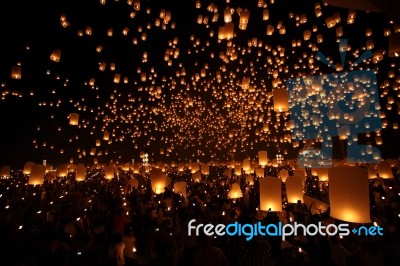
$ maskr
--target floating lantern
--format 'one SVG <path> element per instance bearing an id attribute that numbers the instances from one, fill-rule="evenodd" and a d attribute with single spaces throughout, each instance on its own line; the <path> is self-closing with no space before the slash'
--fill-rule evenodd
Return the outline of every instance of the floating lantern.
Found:
<path id="1" fill-rule="evenodd" d="M 57 168 L 58 176 L 62 177 L 66 177 L 68 174 L 68 165 L 66 164 L 60 164 Z"/>
<path id="2" fill-rule="evenodd" d="M 46 168 L 44 165 L 38 164 L 33 164 L 31 168 L 31 172 L 29 177 L 28 180 L 28 184 L 31 185 L 42 185 L 44 180 Z"/>
<path id="3" fill-rule="evenodd" d="M 246 173 L 250 173 L 251 169 L 251 164 L 249 159 L 244 159 L 243 162 L 243 171 Z"/>
<path id="4" fill-rule="evenodd" d="M 284 169 L 282 170 L 280 170 L 278 176 L 279 174 L 279 176 L 283 183 L 285 183 L 286 179 L 289 177 L 289 173 L 288 170 Z"/>
<path id="5" fill-rule="evenodd" d="M 243 193 L 242 192 L 239 184 L 237 183 L 233 183 L 231 186 L 231 187 L 228 194 L 228 198 L 233 199 L 241 198 L 243 197 Z"/>
<path id="6" fill-rule="evenodd" d="M 5 177 L 9 177 L 11 172 L 10 166 L 2 166 L 0 173 L 0 177 L 5 178 Z"/>
<path id="7" fill-rule="evenodd" d="M 201 174 L 199 170 L 193 173 L 192 174 L 192 179 L 195 181 L 193 182 L 200 183 L 201 181 Z"/>
<path id="8" fill-rule="evenodd" d="M 387 179 L 393 178 L 393 175 L 392 168 L 389 162 L 385 161 L 383 161 L 379 163 L 377 167 L 378 173 L 380 178 Z"/>
<path id="9" fill-rule="evenodd" d="M 240 176 L 242 173 L 242 168 L 240 164 L 238 164 L 234 166 L 234 174 L 238 176 Z"/>
<path id="10" fill-rule="evenodd" d="M 288 97 L 286 92 L 286 88 L 278 88 L 280 89 L 275 89 L 273 92 L 274 110 L 276 112 L 285 112 L 289 110 L 289 108 Z"/>
<path id="11" fill-rule="evenodd" d="M 74 126 L 78 125 L 79 121 L 79 114 L 75 113 L 71 113 L 70 115 L 70 119 L 69 124 Z"/>
<path id="12" fill-rule="evenodd" d="M 201 173 L 204 175 L 208 175 L 210 173 L 209 170 L 209 165 L 207 164 L 202 164 L 201 167 Z"/>
<path id="13" fill-rule="evenodd" d="M 53 51 L 50 56 L 50 59 L 55 62 L 59 62 L 60 60 L 61 54 L 61 50 L 57 49 Z"/>
<path id="14" fill-rule="evenodd" d="M 86 176 L 86 168 L 85 166 L 80 164 L 76 168 L 76 176 L 75 180 L 79 182 L 84 181 Z"/>
<path id="15" fill-rule="evenodd" d="M 152 189 L 155 194 L 159 194 L 164 192 L 165 191 L 166 183 L 166 175 L 159 169 L 155 168 L 150 171 L 150 176 Z"/>
<path id="16" fill-rule="evenodd" d="M 260 179 L 260 189 L 259 193 L 260 197 L 260 210 L 267 211 L 269 210 L 281 212 L 282 210 L 282 200 L 281 181 L 280 179 L 272 177 L 266 177 L 262 179 Z"/>
<path id="17" fill-rule="evenodd" d="M 368 174 L 366 169 L 360 167 L 350 166 L 340 166 L 329 169 L 329 190 L 330 212 L 331 217 L 344 221 L 355 223 L 367 223 L 371 222 L 370 215 L 369 187 Z"/>
<path id="18" fill-rule="evenodd" d="M 259 165 L 263 167 L 266 167 L 264 166 L 268 165 L 268 160 L 267 151 L 259 151 L 258 153 Z"/>
<path id="19" fill-rule="evenodd" d="M 321 181 L 327 181 L 329 180 L 328 169 L 330 168 L 314 168 L 316 169 L 312 169 L 312 175 L 318 176 L 320 182 Z"/>
<path id="20" fill-rule="evenodd" d="M 108 165 L 104 167 L 105 179 L 110 180 L 114 178 L 114 166 L 112 165 Z"/>
<path id="21" fill-rule="evenodd" d="M 264 168 L 257 168 L 255 172 L 257 177 L 263 178 L 265 174 L 264 173 Z"/>
<path id="22" fill-rule="evenodd" d="M 174 192 L 180 194 L 185 198 L 186 198 L 187 192 L 187 186 L 186 182 L 181 181 L 183 182 L 178 182 L 174 184 Z"/>
<path id="23" fill-rule="evenodd" d="M 288 203 L 297 203 L 298 199 L 304 202 L 303 197 L 303 182 L 300 176 L 289 176 L 286 180 L 286 191 Z"/>
<path id="24" fill-rule="evenodd" d="M 11 78 L 16 79 L 21 79 L 21 67 L 19 66 L 12 66 L 11 71 Z"/>
<path id="25" fill-rule="evenodd" d="M 31 173 L 31 169 L 34 164 L 33 162 L 27 162 L 24 164 L 23 173 L 23 174 L 28 175 L 32 174 Z"/>

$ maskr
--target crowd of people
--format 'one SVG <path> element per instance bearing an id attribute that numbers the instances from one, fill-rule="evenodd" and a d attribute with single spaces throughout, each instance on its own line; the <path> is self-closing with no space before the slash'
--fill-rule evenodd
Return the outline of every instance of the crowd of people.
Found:
<path id="1" fill-rule="evenodd" d="M 300 201 L 295 204 L 287 203 L 283 182 L 283 212 L 259 211 L 259 179 L 253 174 L 254 185 L 249 183 L 245 175 L 228 178 L 225 174 L 227 166 L 210 166 L 210 175 L 203 175 L 201 182 L 195 182 L 189 169 L 182 172 L 172 169 L 166 170 L 171 181 L 161 194 L 152 193 L 149 174 L 144 171 L 140 173 L 120 170 L 112 180 L 106 180 L 101 167 L 88 170 L 85 182 L 76 182 L 73 171 L 66 177 L 47 178 L 42 185 L 32 186 L 27 184 L 28 176 L 17 170 L 12 171 L 11 176 L 0 180 L 0 211 L 1 261 L 8 261 L 7 265 L 167 265 L 175 266 L 199 265 L 242 265 L 397 265 L 400 258 L 400 176 L 397 168 L 393 167 L 393 178 L 385 180 L 378 178 L 370 180 L 370 195 L 371 219 L 384 228 L 384 236 L 349 236 L 341 238 L 336 236 L 290 236 L 284 242 L 280 236 L 254 236 L 250 241 L 244 236 L 208 236 L 200 232 L 198 236 L 188 234 L 188 222 L 195 219 L 196 223 L 227 224 L 237 222 L 244 224 L 254 224 L 260 221 L 264 224 L 291 223 L 296 222 L 307 224 L 322 222 L 326 224 L 341 222 L 330 217 L 329 210 L 318 213 L 311 211 L 311 207 Z M 308 169 L 304 189 L 304 194 L 329 204 L 328 184 L 319 181 Z M 243 190 L 248 194 L 248 198 L 230 199 L 228 194 L 231 182 L 238 182 Z M 172 183 L 187 181 L 187 197 L 174 192 Z M 288 164 L 277 167 L 265 167 L 265 175 L 277 177 L 278 171 L 284 168 L 293 174 Z M 139 180 L 136 187 L 132 185 L 131 179 Z"/>

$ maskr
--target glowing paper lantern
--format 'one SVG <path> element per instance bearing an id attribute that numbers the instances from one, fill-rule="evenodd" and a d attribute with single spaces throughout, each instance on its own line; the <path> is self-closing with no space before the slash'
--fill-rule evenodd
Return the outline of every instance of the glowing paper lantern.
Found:
<path id="1" fill-rule="evenodd" d="M 186 198 L 187 192 L 187 186 L 186 182 L 181 181 L 183 182 L 178 182 L 174 184 L 174 192 L 180 194 L 185 198 Z"/>
<path id="2" fill-rule="evenodd" d="M 11 71 L 11 78 L 16 79 L 21 79 L 21 67 L 19 66 L 12 66 Z"/>
<path id="3" fill-rule="evenodd" d="M 71 113 L 70 115 L 70 119 L 69 124 L 74 126 L 78 125 L 79 121 L 79 114 L 75 113 Z"/>
<path id="4" fill-rule="evenodd" d="M 62 177 L 66 177 L 68 174 L 68 165 L 66 164 L 60 164 L 57 168 L 58 176 Z"/>
<path id="5" fill-rule="evenodd" d="M 28 180 L 28 184 L 31 185 L 41 185 L 43 184 L 46 168 L 44 165 L 38 164 L 33 164 L 31 168 L 31 172 Z"/>
<path id="6" fill-rule="evenodd" d="M 243 197 L 243 193 L 242 192 L 239 184 L 237 183 L 233 183 L 231 186 L 231 187 L 229 191 L 228 196 L 230 199 L 234 199 L 241 198 Z"/>
<path id="7" fill-rule="evenodd" d="M 150 176 L 152 189 L 155 194 L 159 194 L 164 192 L 165 191 L 166 183 L 166 175 L 159 169 L 153 168 L 150 172 Z"/>
<path id="8" fill-rule="evenodd" d="M 275 89 L 273 92 L 274 110 L 276 112 L 285 112 L 289 110 L 288 96 L 287 95 L 286 88 L 278 88 L 280 89 Z"/>
<path id="9" fill-rule="evenodd" d="M 327 181 L 329 180 L 328 169 L 330 168 L 314 168 L 316 169 L 312 169 L 312 174 L 316 176 L 318 176 L 320 182 L 321 181 Z"/>
<path id="10" fill-rule="evenodd" d="M 331 217 L 349 222 L 358 223 L 367 223 L 371 222 L 370 217 L 369 185 L 367 170 L 361 167 L 349 166 L 340 166 L 329 169 L 329 178 L 330 182 L 329 185 L 330 213 Z"/>
<path id="11" fill-rule="evenodd" d="M 288 203 L 297 203 L 298 200 L 301 200 L 303 203 L 303 183 L 301 177 L 297 176 L 289 176 L 286 180 L 286 191 Z"/>
<path id="12" fill-rule="evenodd" d="M 76 176 L 75 180 L 79 182 L 82 181 L 84 181 L 86 176 L 86 168 L 85 166 L 80 164 L 76 168 Z"/>
<path id="13" fill-rule="evenodd" d="M 251 186 L 254 185 L 254 179 L 252 175 L 247 175 L 246 180 L 245 182 Z"/>
<path id="14" fill-rule="evenodd" d="M 383 161 L 379 163 L 377 167 L 379 176 L 380 178 L 387 179 L 393 178 L 393 175 L 392 168 L 389 162 L 385 161 Z"/>
<path id="15" fill-rule="evenodd" d="M 259 151 L 258 153 L 259 165 L 263 167 L 264 167 L 269 164 L 268 163 L 267 151 Z"/>
<path id="16" fill-rule="evenodd" d="M 0 177 L 8 177 L 10 176 L 10 172 L 11 172 L 10 166 L 2 166 L 0 173 Z"/>
<path id="17" fill-rule="evenodd" d="M 114 178 L 114 167 L 113 165 L 109 165 L 104 167 L 105 179 L 110 180 Z"/>
<path id="18" fill-rule="evenodd" d="M 244 159 L 243 162 L 243 171 L 246 173 L 250 173 L 251 169 L 251 164 L 249 159 Z"/>
<path id="19" fill-rule="evenodd" d="M 279 175 L 279 176 L 283 183 L 284 181 L 284 184 L 286 180 L 289 176 L 289 174 L 288 170 L 284 169 L 282 170 L 280 170 Z"/>
<path id="20" fill-rule="evenodd" d="M 374 166 L 369 165 L 367 168 L 368 172 L 368 178 L 371 179 L 377 178 L 377 175 L 378 173 Z"/>
<path id="21" fill-rule="evenodd" d="M 202 164 L 201 167 L 201 173 L 204 175 L 208 175 L 209 173 L 209 165 L 207 164 Z"/>
<path id="22" fill-rule="evenodd" d="M 260 210 L 268 211 L 268 210 L 281 212 L 282 210 L 282 200 L 281 181 L 280 179 L 273 177 L 266 177 L 262 179 L 260 179 Z"/>
<path id="23" fill-rule="evenodd" d="M 32 174 L 31 173 L 31 169 L 34 164 L 33 162 L 27 162 L 24 164 L 23 173 L 23 174 L 28 175 Z"/>
<path id="24" fill-rule="evenodd" d="M 238 164 L 234 166 L 234 174 L 238 176 L 240 176 L 242 173 L 242 168 L 240 164 Z"/>
<path id="25" fill-rule="evenodd" d="M 263 178 L 264 176 L 264 169 L 262 168 L 257 168 L 255 172 L 257 177 Z"/>
<path id="26" fill-rule="evenodd" d="M 192 179 L 195 180 L 193 181 L 197 183 L 201 182 L 201 174 L 199 170 L 193 173 L 192 174 Z"/>
<path id="27" fill-rule="evenodd" d="M 55 62 L 59 62 L 60 60 L 61 54 L 61 50 L 57 49 L 55 50 L 54 50 L 50 56 L 50 59 Z"/>

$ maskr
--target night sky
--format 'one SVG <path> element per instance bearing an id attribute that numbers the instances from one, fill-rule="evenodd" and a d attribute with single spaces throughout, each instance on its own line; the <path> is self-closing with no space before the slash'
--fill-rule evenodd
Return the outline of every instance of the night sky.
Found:
<path id="1" fill-rule="evenodd" d="M 348 10 L 324 5 L 320 2 L 291 0 L 267 2 L 266 7 L 257 7 L 257 1 L 215 1 L 213 11 L 206 10 L 211 1 L 200 1 L 202 7 L 196 8 L 196 1 L 161 0 L 141 1 L 140 10 L 136 10 L 128 2 L 107 0 L 103 6 L 99 0 L 17 1 L 0 2 L 0 11 L 2 42 L 0 53 L 0 80 L 2 96 L 0 103 L 1 136 L 0 143 L 0 164 L 21 167 L 25 161 L 40 162 L 44 159 L 55 165 L 65 162 L 92 164 L 95 158 L 103 164 L 111 161 L 129 162 L 133 159 L 138 160 L 141 151 L 148 152 L 152 161 L 229 160 L 233 159 L 241 160 L 247 156 L 254 158 L 259 150 L 268 150 L 270 159 L 287 150 L 286 158 L 294 158 L 302 144 L 297 148 L 287 141 L 280 143 L 279 139 L 290 133 L 284 126 L 289 117 L 273 112 L 272 86 L 273 71 L 277 70 L 283 86 L 288 78 L 306 75 L 328 74 L 334 71 L 316 60 L 310 64 L 308 58 L 314 58 L 316 52 L 309 47 L 313 44 L 335 62 L 340 62 L 337 40 L 337 28 L 342 27 L 344 39 L 348 39 L 352 50 L 347 53 L 347 60 L 354 62 L 358 56 L 351 53 L 364 47 L 367 40 L 374 40 L 373 52 L 388 49 L 388 38 L 383 35 L 387 27 L 394 34 L 395 24 L 391 24 L 385 15 L 371 12 L 357 11 L 354 24 L 347 24 Z M 399 122 L 398 110 L 399 94 L 395 90 L 399 73 L 399 58 L 389 58 L 387 54 L 376 65 L 369 60 L 359 67 L 377 69 L 378 87 L 388 81 L 389 87 L 380 89 L 382 110 L 388 121 L 387 128 L 381 131 L 384 145 L 379 146 L 384 158 L 399 158 L 400 132 L 393 128 L 393 122 Z M 224 10 L 228 7 L 234 10 L 235 37 L 231 40 L 218 40 L 218 28 L 224 25 Z M 238 7 L 251 11 L 246 31 L 239 29 Z M 332 30 L 326 27 L 325 20 L 337 12 L 341 13 L 341 21 Z M 22 79 L 11 79 L 11 67 L 21 63 Z M 243 91 L 240 85 L 243 77 L 250 77 L 254 91 Z M 79 113 L 79 126 L 68 125 L 70 113 Z M 55 49 L 61 50 L 61 62 L 50 61 L 50 56 Z M 371 133 L 370 137 L 360 136 L 360 143 L 375 142 L 375 134 Z M 317 29 L 308 41 L 303 41 L 303 31 L 312 30 Z M 163 30 L 163 12 L 170 12 L 172 16 Z M 307 21 L 296 26 L 296 17 L 307 16 Z M 320 4 L 323 15 L 316 17 L 315 4 Z M 276 28 L 271 36 L 266 35 L 267 24 Z M 286 27 L 286 33 L 281 35 L 276 27 L 281 24 Z M 111 141 L 103 140 L 104 131 L 110 132 Z M 269 20 L 263 20 L 263 11 L 269 9 Z M 387 103 L 391 95 L 396 102 L 388 108 Z M 300 47 L 292 47 L 292 40 L 300 40 Z M 264 123 L 271 126 L 268 133 L 262 131 Z M 317 34 L 323 35 L 323 43 L 317 43 Z M 61 18 L 65 16 L 68 26 L 63 28 Z M 285 56 L 279 59 L 279 51 L 285 48 Z M 114 83 L 116 73 L 120 75 L 120 83 Z M 366 28 L 372 29 L 372 36 L 366 36 Z M 104 71 L 99 69 L 101 62 L 106 64 Z M 211 22 L 214 15 L 218 14 L 217 22 Z M 94 147 L 97 151 L 94 156 L 89 154 Z M 203 16 L 202 24 L 198 23 L 199 15 Z M 258 101 L 261 108 L 253 108 Z M 142 61 L 147 51 L 147 62 Z M 146 73 L 146 79 L 142 80 L 142 73 Z M 208 17 L 208 27 L 203 23 Z M 96 147 L 97 138 L 102 143 Z M 335 148 L 335 156 L 341 153 Z M 115 70 L 109 68 L 114 62 Z M 95 50 L 102 46 L 101 53 Z M 388 77 L 391 70 L 395 75 Z"/>

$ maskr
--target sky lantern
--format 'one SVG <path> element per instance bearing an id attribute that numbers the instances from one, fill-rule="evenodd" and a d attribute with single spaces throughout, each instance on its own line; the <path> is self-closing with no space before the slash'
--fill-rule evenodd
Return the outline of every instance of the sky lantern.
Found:
<path id="1" fill-rule="evenodd" d="M 209 175 L 210 171 L 209 170 L 209 165 L 207 164 L 202 164 L 201 167 L 201 173 L 204 175 Z"/>
<path id="2" fill-rule="evenodd" d="M 104 131 L 103 140 L 108 141 L 110 139 L 110 135 L 108 131 Z"/>
<path id="3" fill-rule="evenodd" d="M 60 49 L 56 49 L 51 53 L 50 58 L 51 60 L 55 62 L 59 62 L 61 57 L 61 51 Z"/>
<path id="4" fill-rule="evenodd" d="M 242 198 L 243 196 L 243 194 L 239 184 L 237 183 L 233 183 L 230 188 L 228 195 L 228 198 L 233 199 Z"/>
<path id="5" fill-rule="evenodd" d="M 255 172 L 257 177 L 263 178 L 265 175 L 264 168 L 257 168 Z"/>
<path id="6" fill-rule="evenodd" d="M 150 175 L 152 190 L 155 194 L 160 194 L 164 192 L 166 185 L 166 176 L 160 169 L 154 168 L 151 170 L 150 171 Z"/>
<path id="7" fill-rule="evenodd" d="M 340 166 L 329 169 L 329 189 L 330 213 L 331 217 L 347 222 L 358 223 L 367 223 L 371 222 L 370 215 L 369 184 L 367 170 L 363 168 L 354 166 Z"/>
<path id="8" fill-rule="evenodd" d="M 385 161 L 383 161 L 379 163 L 377 167 L 378 173 L 380 178 L 384 179 L 388 179 L 393 178 L 393 175 L 392 168 L 389 162 Z"/>
<path id="9" fill-rule="evenodd" d="M 274 111 L 277 112 L 287 112 L 289 109 L 288 97 L 287 95 L 286 88 L 278 88 L 280 89 L 275 89 L 273 92 L 274 107 Z"/>
<path id="10" fill-rule="evenodd" d="M 21 71 L 21 67 L 17 65 L 18 66 L 12 66 L 11 71 L 11 78 L 16 79 L 21 79 L 22 76 Z"/>
<path id="11" fill-rule="evenodd" d="M 114 178 L 114 166 L 112 165 L 108 165 L 104 167 L 105 178 L 106 180 L 110 180 Z"/>
<path id="12" fill-rule="evenodd" d="M 259 180 L 260 184 L 260 189 L 259 193 L 260 199 L 260 210 L 266 211 L 281 212 L 282 210 L 282 202 L 281 179 L 280 179 L 273 177 L 266 177 Z"/>
<path id="13" fill-rule="evenodd" d="M 300 176 L 289 176 L 286 180 L 286 191 L 288 203 L 297 203 L 298 199 L 304 202 L 303 197 L 303 182 Z"/>
<path id="14" fill-rule="evenodd" d="M 201 182 L 201 173 L 198 169 L 198 171 L 194 171 L 196 172 L 192 173 L 192 177 L 193 181 L 197 183 Z"/>
<path id="15" fill-rule="evenodd" d="M 242 166 L 240 164 L 236 164 L 234 167 L 234 174 L 238 176 L 240 176 L 242 173 Z"/>
<path id="16" fill-rule="evenodd" d="M 294 170 L 294 176 L 299 176 L 302 180 L 302 184 L 306 183 L 305 182 L 306 177 L 306 173 L 305 169 L 301 169 L 297 168 L 299 169 Z"/>
<path id="17" fill-rule="evenodd" d="M 138 189 L 139 184 L 138 180 L 134 178 L 130 178 L 129 180 L 129 184 L 131 187 L 132 188 Z"/>
<path id="18" fill-rule="evenodd" d="M 70 119 L 69 122 L 70 125 L 77 126 L 79 123 L 79 114 L 75 113 L 71 113 L 69 119 Z"/>
<path id="19" fill-rule="evenodd" d="M 244 159 L 243 162 L 243 171 L 246 173 L 250 173 L 251 169 L 251 164 L 249 159 Z"/>
<path id="20" fill-rule="evenodd" d="M 329 180 L 328 169 L 330 168 L 314 168 L 316 169 L 312 169 L 312 175 L 318 176 L 320 182 L 321 181 L 327 181 Z"/>
<path id="21" fill-rule="evenodd" d="M 31 185 L 42 185 L 44 180 L 46 168 L 44 165 L 38 164 L 33 164 L 31 168 L 31 172 L 28 180 L 28 184 Z"/>
<path id="22" fill-rule="evenodd" d="M 247 175 L 246 180 L 245 179 L 246 184 L 250 185 L 250 186 L 254 185 L 254 177 L 251 175 Z"/>
<path id="23" fill-rule="evenodd" d="M 31 173 L 31 169 L 34 164 L 33 162 L 27 162 L 24 164 L 23 173 L 23 174 L 28 175 L 32 174 Z"/>
<path id="24" fill-rule="evenodd" d="M 283 169 L 279 171 L 279 176 L 283 183 L 285 183 L 287 178 L 289 177 L 289 173 L 288 170 L 284 169 Z"/>
<path id="25" fill-rule="evenodd" d="M 5 177 L 9 177 L 11 172 L 10 166 L 2 166 L 2 167 L 0 171 L 0 177 L 5 178 Z"/>
<path id="26" fill-rule="evenodd" d="M 264 168 L 267 164 L 268 166 L 268 160 L 267 151 L 259 151 L 258 153 L 259 161 L 259 165 Z"/>
<path id="27" fill-rule="evenodd" d="M 185 198 L 186 198 L 187 190 L 187 186 L 186 182 L 182 181 L 180 182 L 174 183 L 174 192 L 180 194 Z"/>
<path id="28" fill-rule="evenodd" d="M 86 177 L 86 167 L 84 165 L 80 164 L 76 167 L 76 175 L 75 180 L 79 182 L 82 181 L 84 181 Z"/>
<path id="29" fill-rule="evenodd" d="M 60 164 L 57 168 L 58 176 L 62 177 L 66 177 L 68 174 L 68 165 L 66 164 Z"/>
<path id="30" fill-rule="evenodd" d="M 224 22 L 226 23 L 230 23 L 232 21 L 231 10 L 227 8 L 227 9 L 224 10 Z"/>

